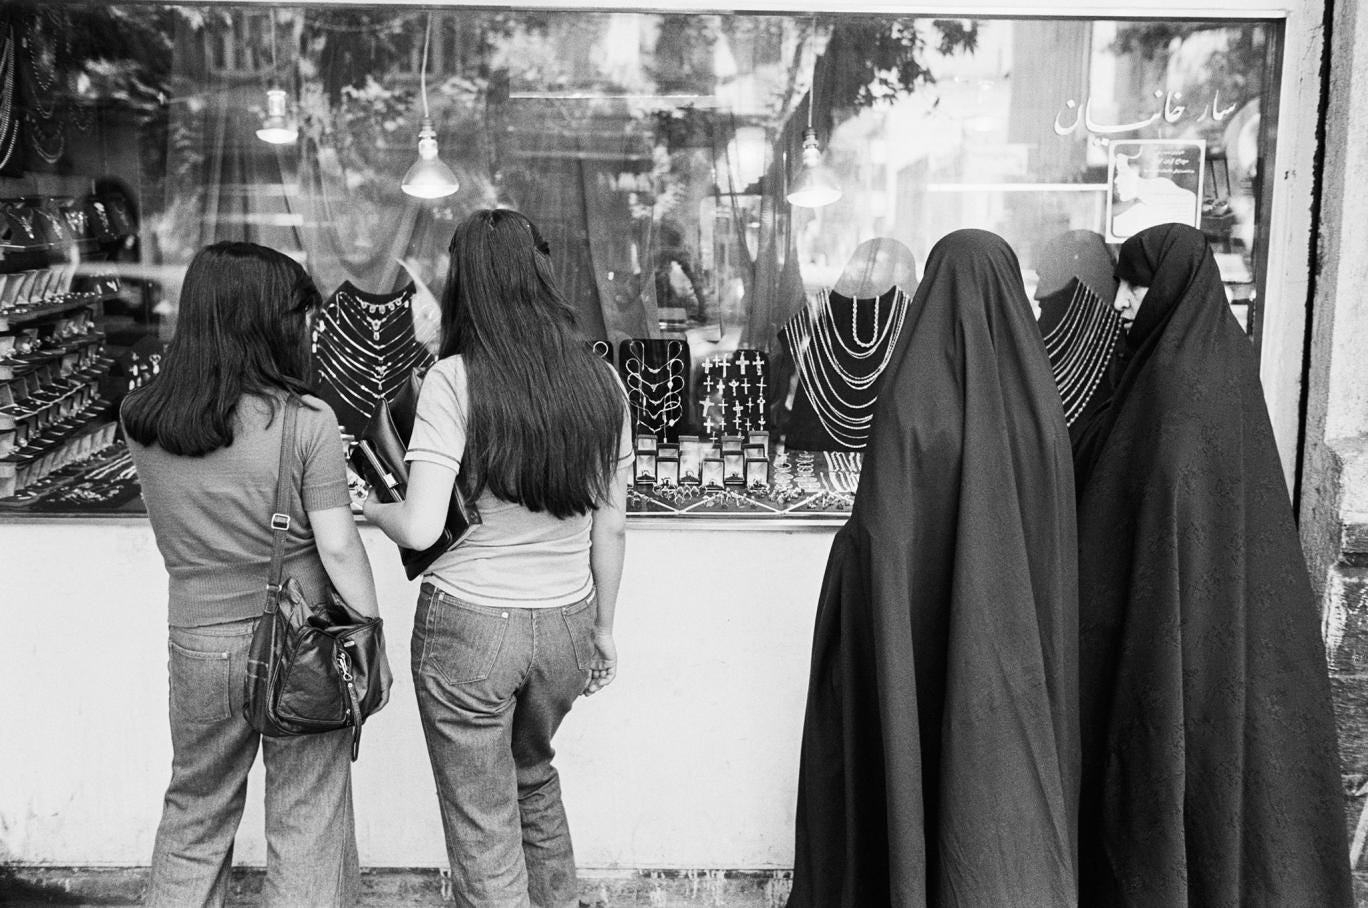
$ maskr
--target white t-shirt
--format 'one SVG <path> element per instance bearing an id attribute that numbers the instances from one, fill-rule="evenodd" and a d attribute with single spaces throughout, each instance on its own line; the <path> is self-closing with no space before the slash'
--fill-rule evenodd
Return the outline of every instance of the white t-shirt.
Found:
<path id="1" fill-rule="evenodd" d="M 494 607 L 547 608 L 575 604 L 594 590 L 589 561 L 591 517 L 589 513 L 562 519 L 499 499 L 486 489 L 476 502 L 482 521 L 459 545 L 436 560 L 424 578 L 463 601 Z M 460 354 L 440 360 L 430 368 L 422 386 L 406 460 L 434 463 L 459 472 L 465 446 L 469 394 L 465 367 Z M 631 455 L 630 425 L 624 420 L 621 454 Z"/>

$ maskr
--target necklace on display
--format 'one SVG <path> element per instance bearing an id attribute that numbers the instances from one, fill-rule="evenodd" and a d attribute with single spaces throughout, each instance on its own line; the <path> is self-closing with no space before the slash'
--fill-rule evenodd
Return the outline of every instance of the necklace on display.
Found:
<path id="1" fill-rule="evenodd" d="M 1067 424 L 1072 425 L 1086 408 L 1103 376 L 1119 336 L 1120 316 L 1080 281 L 1076 281 L 1076 286 L 1064 316 L 1043 338 L 1054 376 L 1063 404 Z"/>
<path id="2" fill-rule="evenodd" d="M 414 290 L 407 288 L 398 296 L 379 303 L 370 302 L 341 288 L 335 293 L 339 310 L 346 312 L 351 318 L 363 320 L 370 330 L 374 340 L 378 341 L 386 323 L 401 315 L 408 306 Z"/>
<path id="3" fill-rule="evenodd" d="M 822 362 L 846 384 L 854 390 L 867 390 L 877 381 L 891 359 L 907 313 L 907 296 L 901 295 L 895 298 L 893 310 L 880 340 L 883 344 L 881 359 L 867 372 L 860 374 L 842 365 L 838 348 L 847 353 L 851 352 L 841 344 L 839 334 L 831 330 L 832 321 L 818 316 L 814 323 L 810 317 L 806 326 L 817 342 Z M 880 347 L 873 347 L 863 357 L 855 356 L 857 360 L 867 358 L 879 351 Z M 838 345 L 832 345 L 833 334 L 836 338 Z"/>
<path id="4" fill-rule="evenodd" d="M 649 431 L 660 432 L 678 423 L 683 414 L 682 396 L 686 382 L 687 368 L 683 358 L 684 344 L 678 341 L 667 341 L 665 348 L 665 361 L 660 367 L 647 364 L 645 344 L 631 340 L 628 345 L 629 356 L 623 364 L 629 403 L 637 415 L 638 424 Z"/>
<path id="5" fill-rule="evenodd" d="M 63 208 L 63 214 L 71 231 L 77 239 L 86 236 L 87 220 L 85 212 L 78 208 L 71 207 L 67 208 Z"/>
<path id="6" fill-rule="evenodd" d="M 113 232 L 110 220 L 105 204 L 101 201 L 97 199 L 92 202 L 92 208 L 95 212 L 100 224 L 103 233 L 108 234 Z"/>
<path id="7" fill-rule="evenodd" d="M 871 410 L 876 401 L 874 386 L 890 362 L 906 317 L 909 299 L 901 288 L 897 288 L 883 326 L 878 325 L 878 306 L 874 307 L 875 320 L 872 339 L 866 342 L 852 330 L 852 343 L 859 349 L 852 349 L 834 328 L 829 296 L 824 290 L 815 316 L 807 309 L 800 310 L 789 323 L 790 341 L 799 379 L 814 413 L 827 436 L 846 447 L 863 448 L 867 442 L 872 419 Z M 858 362 L 881 354 L 867 371 L 857 372 L 841 363 L 841 352 Z M 852 300 L 852 329 L 856 328 L 856 300 Z"/>
<path id="8" fill-rule="evenodd" d="M 800 381 L 814 412 L 827 436 L 847 447 L 860 448 L 866 444 L 873 414 L 857 412 L 871 407 L 876 399 L 872 396 L 865 402 L 852 404 L 840 398 L 831 387 L 815 357 L 811 336 L 806 333 L 804 328 L 793 332 L 794 356 Z"/>
<path id="9" fill-rule="evenodd" d="M 392 399 L 400 390 L 413 369 L 429 365 L 433 358 L 414 336 L 410 303 L 414 290 L 411 286 L 392 297 L 372 303 L 345 284 L 330 299 L 315 323 L 312 339 L 315 365 L 322 383 L 337 393 L 340 403 L 354 412 L 337 414 L 344 426 L 368 420 L 380 398 Z"/>
<path id="10" fill-rule="evenodd" d="M 12 29 L 7 29 L 0 54 L 0 147 L 0 170 L 9 165 L 18 144 L 18 125 L 14 117 L 14 98 L 16 59 L 15 41 L 13 37 Z"/>
<path id="11" fill-rule="evenodd" d="M 65 136 L 60 123 L 54 123 L 47 127 L 31 113 L 27 113 L 26 118 L 30 127 L 29 131 L 30 145 L 38 156 L 49 165 L 55 164 L 63 155 L 65 148 Z"/>
<path id="12" fill-rule="evenodd" d="M 31 92 L 34 109 L 42 119 L 51 119 L 55 114 L 57 102 L 53 90 L 56 80 L 55 49 L 49 47 L 40 33 L 37 17 L 31 18 L 22 40 L 22 44 L 28 52 L 29 70 L 32 76 Z M 50 52 L 53 60 L 47 60 Z M 45 97 L 49 103 L 44 105 Z"/>
<path id="13" fill-rule="evenodd" d="M 874 346 L 879 340 L 878 332 L 879 314 L 879 296 L 874 296 L 871 301 L 873 310 L 872 317 L 873 336 L 869 342 L 861 341 L 858 335 L 858 320 L 859 298 L 851 297 L 851 339 L 857 346 L 867 349 Z M 829 293 L 827 300 L 829 306 Z"/>
<path id="14" fill-rule="evenodd" d="M 17 205 L 10 208 L 10 212 L 18 223 L 23 229 L 25 233 L 30 240 L 36 240 L 36 233 L 34 228 L 35 212 L 26 210 Z"/>
<path id="15" fill-rule="evenodd" d="M 832 308 L 830 292 L 824 289 L 819 292 L 815 318 L 829 334 L 827 346 L 832 347 L 830 339 L 834 337 L 835 345 L 851 359 L 863 360 L 878 354 L 882 343 L 892 334 L 894 341 L 906 314 L 910 297 L 898 286 L 889 307 L 889 316 L 882 326 L 879 325 L 879 297 L 873 299 L 873 337 L 868 343 L 857 338 L 857 313 L 859 300 L 852 297 L 851 320 L 851 344 L 847 344 L 836 326 L 836 318 Z"/>

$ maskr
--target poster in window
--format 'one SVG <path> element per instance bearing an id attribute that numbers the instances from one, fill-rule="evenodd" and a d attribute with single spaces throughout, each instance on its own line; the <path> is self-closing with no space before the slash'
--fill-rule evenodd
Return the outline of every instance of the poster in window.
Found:
<path id="1" fill-rule="evenodd" d="M 1199 228 L 1205 148 L 1203 140 L 1167 140 L 1137 139 L 1112 141 L 1108 147 L 1109 170 L 1109 187 L 1106 217 L 1106 240 L 1110 243 L 1119 243 L 1150 226 L 1166 223 L 1180 223 Z"/>

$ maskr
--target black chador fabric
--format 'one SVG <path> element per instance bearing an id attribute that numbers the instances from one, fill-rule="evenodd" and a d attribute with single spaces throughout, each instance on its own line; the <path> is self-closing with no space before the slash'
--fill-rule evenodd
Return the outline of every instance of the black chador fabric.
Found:
<path id="1" fill-rule="evenodd" d="M 1127 338 L 1131 353 L 1093 447 L 1080 452 L 1089 477 L 1080 498 L 1080 638 L 1084 769 L 1080 827 L 1083 906 L 1349 906 L 1352 902 L 1330 693 L 1316 603 L 1310 587 L 1251 347 L 1231 313 L 1213 256 L 1200 232 L 1181 225 L 1161 225 L 1134 236 L 1122 246 L 1116 275 L 1149 289 Z"/>
<path id="2" fill-rule="evenodd" d="M 881 390 L 852 516 L 834 540 L 818 605 L 800 766 L 794 884 L 789 906 L 1067 906 L 1076 900 L 1075 839 L 1078 745 L 1074 495 L 1068 436 L 1058 395 L 1013 252 L 998 236 L 980 231 L 956 231 L 934 246 Z"/>

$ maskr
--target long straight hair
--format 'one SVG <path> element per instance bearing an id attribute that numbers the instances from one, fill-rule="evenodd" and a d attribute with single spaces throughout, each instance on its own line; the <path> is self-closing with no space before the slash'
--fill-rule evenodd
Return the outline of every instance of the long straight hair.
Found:
<path id="1" fill-rule="evenodd" d="M 199 457 L 233 443 L 235 412 L 243 394 L 264 395 L 274 412 L 273 390 L 297 396 L 307 391 L 306 379 L 310 363 L 308 316 L 322 305 L 320 295 L 310 277 L 298 263 L 276 250 L 245 242 L 219 242 L 203 249 L 191 260 L 181 291 L 178 324 L 157 377 L 128 395 L 121 411 L 126 434 L 143 445 L 156 443 L 171 454 Z"/>
<path id="2" fill-rule="evenodd" d="M 624 415 L 623 393 L 609 367 L 591 351 L 555 281 L 548 246 L 530 219 L 513 210 L 478 210 L 457 226 L 450 245 L 450 266 L 442 304 L 442 357 L 462 354 L 470 393 L 463 471 L 467 488 L 476 497 L 487 487 L 496 497 L 562 518 L 587 512 L 606 499 L 616 464 L 618 441 Z"/>

